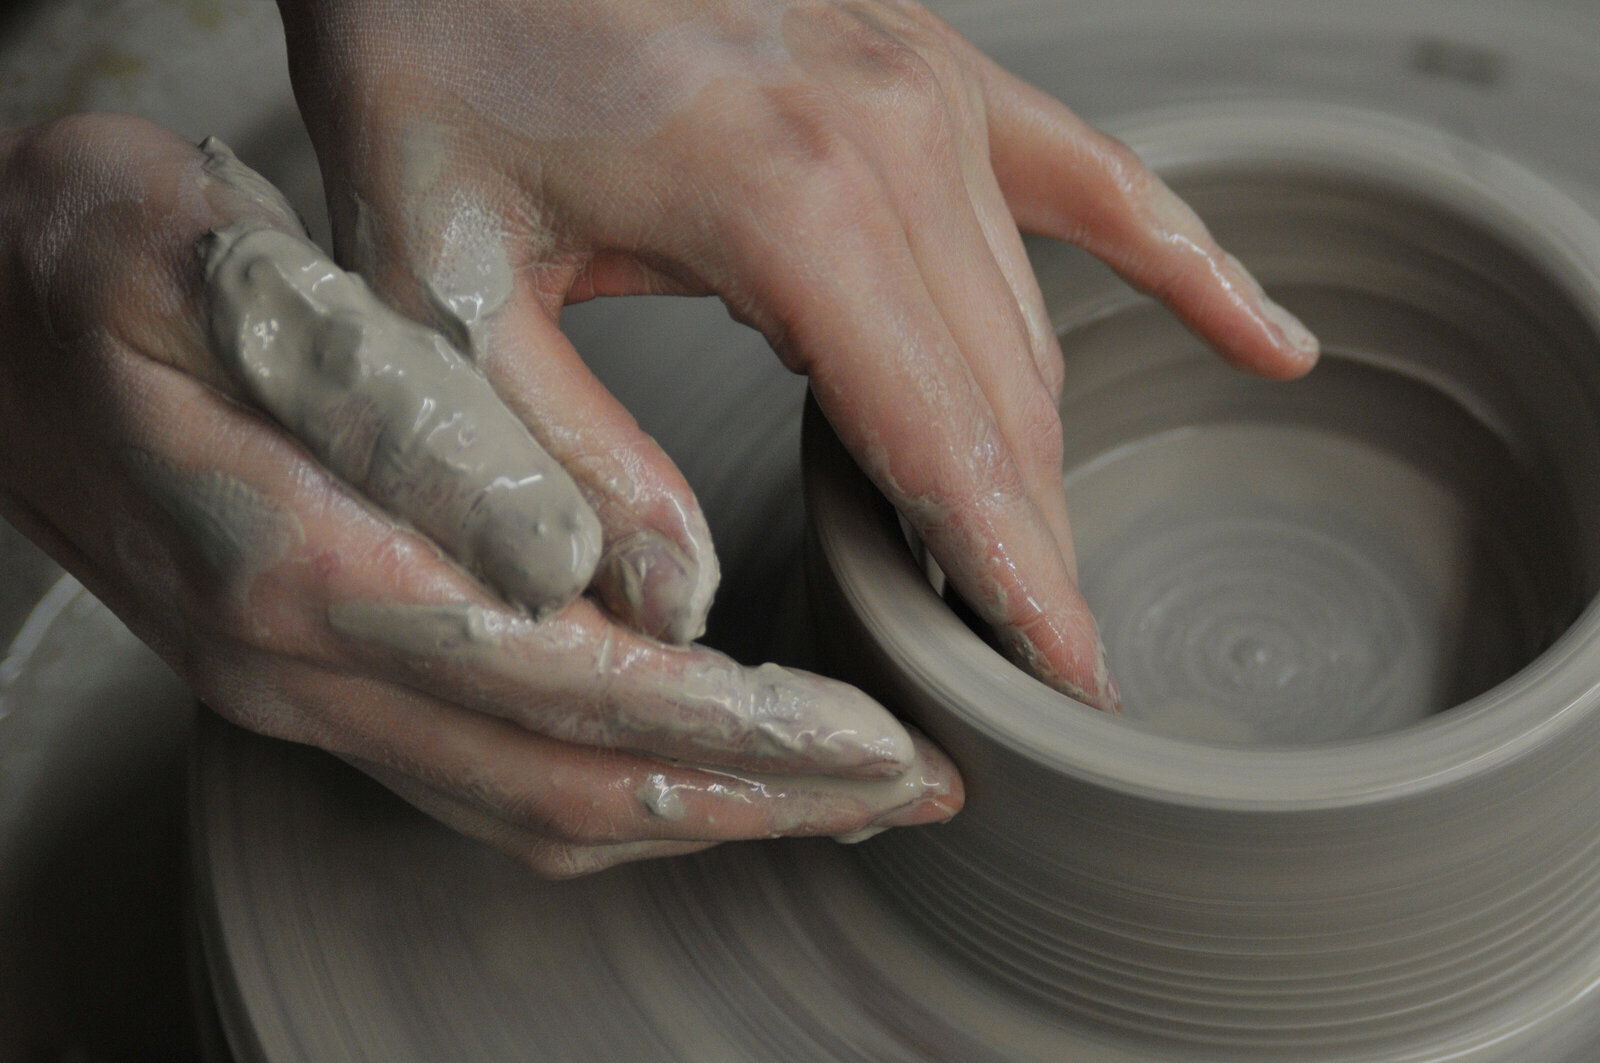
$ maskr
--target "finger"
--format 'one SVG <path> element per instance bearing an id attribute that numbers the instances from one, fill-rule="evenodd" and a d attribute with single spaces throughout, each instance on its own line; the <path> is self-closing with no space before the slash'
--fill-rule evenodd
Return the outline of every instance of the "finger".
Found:
<path id="1" fill-rule="evenodd" d="M 709 528 L 697 500 L 678 468 L 587 368 L 544 307 L 530 299 L 511 303 L 492 326 L 483 368 L 508 406 L 538 434 L 583 490 L 604 528 L 604 551 L 594 576 L 591 594 L 615 617 L 636 631 L 671 642 L 684 644 L 702 635 L 720 574 Z"/>
<path id="2" fill-rule="evenodd" d="M 509 600 L 540 616 L 560 607 L 585 588 L 600 556 L 600 525 L 568 476 L 503 405 L 480 374 L 440 335 L 399 316 L 372 296 L 359 279 L 338 268 L 307 240 L 273 229 L 243 223 L 214 232 L 205 247 L 206 290 L 214 349 L 249 396 L 305 444 L 325 465 L 385 508 L 415 525 Z"/>
<path id="3" fill-rule="evenodd" d="M 1163 301 L 1185 324 L 1237 366 L 1268 377 L 1293 378 L 1308 372 L 1317 359 L 1318 342 L 1299 320 L 1269 298 L 1239 261 L 1221 249 L 1197 216 L 1124 145 L 1090 127 L 1059 102 L 1008 74 L 966 45 L 971 65 L 985 85 L 994 171 L 1021 228 L 1079 244 L 1107 262 L 1129 282 Z"/>
<path id="4" fill-rule="evenodd" d="M 912 751 L 905 731 L 874 701 L 845 684 L 771 666 L 749 669 L 706 649 L 672 647 L 620 628 L 584 599 L 542 622 L 495 604 L 415 536 L 366 509 L 285 436 L 196 381 L 164 365 L 134 357 L 118 363 L 102 377 L 121 409 L 115 440 L 99 445 L 125 455 L 116 496 L 134 496 L 120 511 L 143 512 L 152 537 L 188 576 L 168 576 L 175 585 L 196 588 L 197 597 L 175 604 L 217 637 L 392 677 L 572 743 L 626 747 L 735 767 L 876 777 L 903 773 Z M 83 536 L 102 535 L 93 505 L 79 520 Z M 129 579 L 143 579 L 156 565 L 129 564 Z M 171 601 L 175 592 L 151 590 L 152 601 Z M 107 543 L 89 554 L 114 556 L 116 543 Z"/>
<path id="5" fill-rule="evenodd" d="M 732 767 L 870 777 L 898 776 L 911 760 L 911 743 L 903 728 L 878 704 L 846 684 L 772 666 L 745 668 L 710 650 L 669 646 L 619 627 L 584 598 L 542 622 L 497 604 L 419 538 L 364 507 L 283 434 L 198 382 L 162 364 L 132 357 L 105 377 L 124 411 L 113 448 L 125 455 L 117 496 L 134 496 L 122 509 L 145 514 L 151 536 L 187 575 L 167 577 L 177 586 L 196 588 L 196 597 L 175 603 L 198 627 L 224 639 L 394 679 L 572 743 L 630 748 Z M 84 535 L 100 535 L 92 505 L 80 521 Z M 155 565 L 130 565 L 130 578 L 140 578 Z M 148 596 L 169 603 L 174 590 Z M 113 554 L 112 543 L 89 553 Z"/>
<path id="6" fill-rule="evenodd" d="M 1065 379 L 1062 351 L 1019 233 L 988 160 L 988 137 L 981 96 L 974 85 L 964 101 L 957 101 L 958 135 L 962 136 L 962 172 L 972 210 L 992 256 L 1012 293 L 1026 329 L 1029 349 L 1053 410 L 1058 411 Z M 1039 448 L 1052 475 L 1037 497 L 1069 569 L 1076 576 L 1076 555 L 1061 477 L 1060 450 Z"/>
<path id="7" fill-rule="evenodd" d="M 958 812 L 964 796 L 951 763 L 919 736 L 912 769 L 888 780 L 846 780 L 710 770 L 617 751 L 597 750 L 551 740 L 511 724 L 383 681 L 329 672 L 314 665 L 280 659 L 200 671 L 198 678 L 207 702 L 246 726 L 365 761 L 416 780 L 404 789 L 415 794 L 419 785 L 517 830 L 566 845 L 586 847 L 661 841 L 711 842 L 791 835 L 852 835 L 868 829 L 943 821 Z M 240 676 L 271 674 L 271 684 L 240 680 Z"/>
<path id="8" fill-rule="evenodd" d="M 347 761 L 427 815 L 466 836 L 486 844 L 518 860 L 541 877 L 554 880 L 578 877 L 632 862 L 687 854 L 716 846 L 716 841 L 649 841 L 600 845 L 578 845 L 539 835 L 428 786 L 401 772 L 355 757 L 345 757 Z"/>
<path id="9" fill-rule="evenodd" d="M 736 220 L 722 243 L 735 258 L 729 272 L 754 279 L 737 311 L 764 329 L 789 366 L 808 374 L 819 404 L 865 472 L 917 529 L 951 580 L 983 620 L 992 626 L 1012 658 L 1046 681 L 1092 704 L 1111 708 L 1116 699 L 1093 624 L 1054 536 L 1029 493 L 1030 476 L 1021 470 L 987 397 L 931 293 L 893 204 L 876 185 L 876 169 L 853 162 L 839 180 L 788 192 L 792 201 L 768 206 L 781 216 Z M 836 188 L 849 187 L 854 194 L 841 198 Z M 1009 334 L 1018 332 L 1013 310 Z"/>
<path id="10" fill-rule="evenodd" d="M 1064 381 L 1063 357 L 1055 330 L 1014 219 L 997 180 L 990 157 L 987 107 L 981 83 L 965 71 L 954 67 L 941 78 L 958 141 L 960 170 L 972 209 L 991 254 L 1013 295 L 1027 331 L 1029 347 L 1041 378 L 1054 404 L 1059 404 Z"/>
<path id="11" fill-rule="evenodd" d="M 641 632 L 673 642 L 687 642 L 701 635 L 720 574 L 709 530 L 694 495 L 673 462 L 593 376 L 557 326 L 556 315 L 563 302 L 617 292 L 686 290 L 682 283 L 625 257 L 607 254 L 586 258 L 551 253 L 549 237 L 503 219 L 519 217 L 517 193 L 464 187 L 446 173 L 424 187 L 391 187 L 381 182 L 361 203 L 367 256 L 378 256 L 372 273 L 377 290 L 399 308 L 431 319 L 467 345 L 498 396 L 572 479 L 599 520 L 604 544 L 590 586 L 594 596 L 616 617 Z"/>
<path id="12" fill-rule="evenodd" d="M 425 602 L 389 599 L 339 600 L 328 608 L 328 623 L 343 637 L 342 654 L 384 674 L 406 676 L 411 685 L 514 722 L 527 730 L 571 744 L 638 751 L 727 768 L 868 778 L 895 777 L 906 771 L 914 752 L 905 730 L 877 703 L 851 686 L 816 675 L 769 664 L 751 669 L 704 647 L 673 647 L 619 628 L 586 602 L 579 602 L 539 624 L 471 601 Z"/>
<path id="13" fill-rule="evenodd" d="M 990 168 L 980 89 L 974 80 L 948 62 L 934 66 L 943 103 L 933 114 L 929 132 L 909 142 L 897 128 L 882 128 L 871 140 L 883 154 L 882 173 L 899 175 L 900 187 L 890 186 L 905 224 L 909 243 L 929 290 L 982 391 L 1024 478 L 1026 489 L 1052 533 L 1070 572 L 1075 575 L 1074 551 L 1062 479 L 1062 453 L 1058 401 L 1063 378 L 1061 354 L 1023 248 Z M 936 161 L 934 166 L 912 166 L 915 156 Z"/>

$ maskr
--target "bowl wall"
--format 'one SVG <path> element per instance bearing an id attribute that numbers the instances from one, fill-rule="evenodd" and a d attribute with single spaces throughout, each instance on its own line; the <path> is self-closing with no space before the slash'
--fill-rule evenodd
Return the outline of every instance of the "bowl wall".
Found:
<path id="1" fill-rule="evenodd" d="M 890 832 L 863 852 L 877 883 L 953 955 L 1130 1050 L 1231 1058 L 1499 1058 L 1513 1030 L 1580 1022 L 1577 1005 L 1600 978 L 1600 843 L 1582 810 L 1600 797 L 1600 632 L 1590 601 L 1600 583 L 1600 225 L 1538 177 L 1441 134 L 1369 115 L 1285 105 L 1233 106 L 1157 116 L 1121 131 L 1199 210 L 1272 292 L 1323 336 L 1329 357 L 1304 383 L 1268 385 L 1220 367 L 1164 315 L 1069 248 L 1035 246 L 1035 264 L 1067 357 L 1067 474 L 1086 592 L 1101 618 L 1130 711 L 1106 718 L 1020 675 L 960 622 L 929 585 L 887 508 L 811 410 L 805 440 L 815 604 L 830 662 L 925 728 L 954 754 L 969 782 L 967 811 L 941 830 Z"/>

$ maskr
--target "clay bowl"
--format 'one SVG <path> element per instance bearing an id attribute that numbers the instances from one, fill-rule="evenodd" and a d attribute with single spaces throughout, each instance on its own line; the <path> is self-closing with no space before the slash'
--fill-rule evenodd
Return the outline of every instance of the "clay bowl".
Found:
<path id="1" fill-rule="evenodd" d="M 1123 718 L 1096 713 L 1014 670 L 940 597 L 895 518 L 811 410 L 804 445 L 814 599 L 825 658 L 932 734 L 959 762 L 969 783 L 967 810 L 945 829 L 891 832 L 863 848 L 866 872 L 952 959 L 1137 1058 L 1566 1058 L 1597 1035 L 1583 1005 L 1600 972 L 1600 642 L 1600 372 L 1600 224 L 1539 177 L 1458 139 L 1374 115 L 1302 106 L 1234 104 L 1154 115 L 1121 130 L 1281 300 L 1324 339 L 1325 362 L 1302 383 L 1268 384 L 1223 367 L 1162 311 L 1076 251 L 1048 244 L 1031 248 L 1067 359 L 1066 476 L 1085 586 L 1128 703 Z"/>

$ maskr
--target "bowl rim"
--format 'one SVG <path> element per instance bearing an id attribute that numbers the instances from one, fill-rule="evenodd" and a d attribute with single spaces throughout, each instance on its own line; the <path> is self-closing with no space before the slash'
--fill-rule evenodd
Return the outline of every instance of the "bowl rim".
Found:
<path id="1" fill-rule="evenodd" d="M 1555 741 L 1600 711 L 1600 598 L 1593 599 L 1554 644 L 1504 682 L 1452 709 L 1396 731 L 1304 746 L 1229 745 L 1159 734 L 1084 706 L 1022 673 L 966 628 L 932 588 L 901 537 L 893 510 L 848 457 L 812 399 L 806 411 L 802 462 L 808 521 L 834 586 L 892 666 L 929 700 L 926 713 L 951 717 L 1046 771 L 1160 803 L 1225 810 L 1287 811 L 1350 807 L 1415 796 L 1468 782 Z M 1111 129 L 1165 176 L 1221 167 L 1272 167 L 1370 180 L 1442 206 L 1473 222 L 1538 265 L 1600 334 L 1600 221 L 1548 181 L 1502 156 L 1443 131 L 1379 113 L 1317 103 L 1236 100 L 1189 104 L 1131 117 Z M 939 720 L 916 720 L 938 736 Z M 1006 704 L 1004 714 L 983 710 L 990 704 Z"/>

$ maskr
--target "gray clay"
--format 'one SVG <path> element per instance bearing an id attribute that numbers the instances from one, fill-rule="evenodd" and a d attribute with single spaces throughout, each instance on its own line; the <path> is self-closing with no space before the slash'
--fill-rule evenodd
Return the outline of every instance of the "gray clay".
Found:
<path id="1" fill-rule="evenodd" d="M 969 804 L 948 827 L 887 832 L 855 850 L 824 841 L 724 848 L 550 885 L 424 818 L 328 758 L 206 722 L 195 787 L 202 930 L 223 1015 L 256 1059 L 521 1059 L 532 1045 L 555 1059 L 1142 1063 L 1171 1059 L 1576 1061 L 1600 1040 L 1585 994 L 1600 978 L 1600 851 L 1585 809 L 1600 801 L 1593 752 L 1600 737 L 1600 622 L 1584 606 L 1600 582 L 1600 226 L 1534 176 L 1426 130 L 1314 107 L 1232 107 L 1157 118 L 1122 131 L 1169 171 L 1282 301 L 1323 335 L 1330 357 L 1307 381 L 1284 388 L 1224 370 L 1151 305 L 1060 249 L 1033 249 L 1071 363 L 1069 480 L 1088 584 L 1130 693 L 1126 717 L 1100 715 L 1029 679 L 998 656 L 936 594 L 889 510 L 813 415 L 806 438 L 815 602 L 835 664 L 931 731 L 964 768 Z M 640 793 L 670 817 L 671 794 Z"/>
<path id="2" fill-rule="evenodd" d="M 423 531 L 508 600 L 537 616 L 564 605 L 588 584 L 602 551 L 600 523 L 567 474 L 506 407 L 470 360 L 441 334 L 405 319 L 372 294 L 361 278 L 339 268 L 307 238 L 243 221 L 210 235 L 204 251 L 213 350 L 253 399 L 314 452 L 323 463 L 370 498 Z"/>
<path id="3" fill-rule="evenodd" d="M 866 659 L 841 637 L 834 660 L 950 748 L 970 784 L 967 810 L 942 831 L 892 832 L 864 852 L 870 875 L 952 957 L 1133 1058 L 1214 1053 L 1229 1059 L 1556 1059 L 1594 1029 L 1579 1002 L 1600 973 L 1600 854 L 1587 817 L 1570 814 L 1600 797 L 1592 756 L 1600 727 L 1600 619 L 1589 609 L 1600 559 L 1600 225 L 1539 178 L 1440 134 L 1356 113 L 1287 104 L 1182 110 L 1124 130 L 1275 294 L 1324 340 L 1324 364 L 1291 386 L 1256 382 L 1214 365 L 1194 340 L 1075 253 L 1040 247 L 1036 263 L 1067 353 L 1067 476 L 1087 594 L 1123 676 L 1126 716 L 1102 716 L 1008 670 L 927 585 L 892 517 L 849 519 L 878 505 L 816 420 L 808 428 L 808 502 L 831 584 L 824 630 L 871 632 Z"/>

